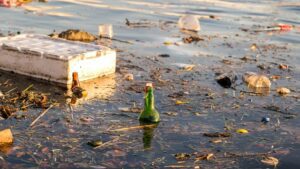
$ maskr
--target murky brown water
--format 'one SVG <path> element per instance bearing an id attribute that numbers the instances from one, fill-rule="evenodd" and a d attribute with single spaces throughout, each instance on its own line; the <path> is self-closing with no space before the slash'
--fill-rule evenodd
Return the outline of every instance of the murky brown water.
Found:
<path id="1" fill-rule="evenodd" d="M 58 32 L 71 28 L 78 28 L 97 34 L 98 25 L 104 23 L 113 23 L 115 38 L 132 42 L 132 44 L 104 41 L 100 42 L 119 50 L 116 76 L 89 82 L 85 87 L 90 94 L 90 99 L 85 100 L 75 107 L 72 115 L 65 104 L 64 90 L 58 87 L 13 74 L 1 72 L 0 81 L 0 91 L 6 92 L 17 86 L 17 90 L 22 90 L 31 84 L 35 84 L 33 90 L 49 93 L 49 97 L 58 101 L 61 105 L 50 110 L 32 129 L 27 127 L 42 109 L 32 108 L 25 112 L 19 111 L 27 117 L 20 119 L 12 118 L 0 121 L 0 129 L 12 128 L 15 139 L 13 146 L 0 152 L 0 168 L 157 168 L 170 167 L 193 168 L 198 165 L 202 168 L 272 168 L 261 162 L 262 156 L 251 156 L 246 154 L 264 153 L 271 152 L 271 155 L 279 159 L 278 168 L 299 168 L 300 149 L 299 88 L 300 71 L 299 66 L 300 40 L 300 4 L 296 1 L 219 1 L 192 0 L 188 1 L 140 1 L 128 0 L 116 1 L 78 0 L 53 0 L 46 3 L 33 2 L 19 8 L 0 8 L 0 32 L 5 34 L 9 31 L 13 32 L 50 34 L 54 29 Z M 162 120 L 157 127 L 119 132 L 111 131 L 119 128 L 139 125 L 137 113 L 124 112 L 120 110 L 134 106 L 143 107 L 143 95 L 140 91 L 146 81 L 154 81 L 157 106 Z M 200 20 L 202 29 L 199 33 L 205 40 L 195 44 L 163 45 L 165 41 L 180 42 L 183 37 L 188 36 L 177 29 L 176 24 L 179 15 L 188 13 L 203 16 Z M 281 75 L 280 79 L 272 82 L 271 92 L 264 96 L 252 95 L 242 81 L 242 76 L 247 70 L 262 73 L 268 76 Z M 235 71 L 238 77 L 235 89 L 224 89 L 215 82 L 215 73 Z M 216 157 L 209 161 L 194 162 L 193 156 L 182 164 L 173 155 L 177 153 L 195 153 L 213 153 Z M 251 29 L 259 29 L 278 23 L 292 24 L 297 28 L 287 32 L 268 32 L 252 33 Z M 207 132 L 224 132 L 225 125 L 234 136 L 227 138 L 223 138 L 221 143 L 211 143 L 211 139 L 202 135 Z M 293 92 L 287 97 L 280 97 L 275 91 L 278 86 L 290 88 Z M 134 22 L 146 22 L 147 27 L 133 28 L 125 25 L 125 17 Z M 197 66 L 191 71 L 183 71 L 176 67 L 176 63 L 194 64 Z M 86 144 L 92 140 L 101 140 L 108 143 L 101 147 L 93 148 Z M 133 73 L 136 80 L 128 82 L 122 78 L 125 73 Z M 239 128 L 249 129 L 249 134 L 241 135 L 234 132 Z M 180 91 L 185 92 L 182 97 L 173 98 L 168 96 Z M 278 64 L 289 64 L 289 70 L 278 70 Z M 271 121 L 265 125 L 259 121 L 265 116 L 270 117 Z M 176 100 L 188 101 L 188 104 L 175 105 Z M 250 50 L 254 43 L 258 46 L 260 50 Z M 170 54 L 168 58 L 157 57 L 160 54 Z M 250 61 L 240 60 L 245 56 L 250 56 Z M 278 110 L 270 110 L 270 106 L 277 106 Z M 229 153 L 235 153 L 241 155 L 233 157 Z M 209 15 L 217 16 L 217 19 L 209 18 Z M 247 33 L 240 29 L 250 29 Z M 9 85 L 3 84 L 9 79 Z"/>

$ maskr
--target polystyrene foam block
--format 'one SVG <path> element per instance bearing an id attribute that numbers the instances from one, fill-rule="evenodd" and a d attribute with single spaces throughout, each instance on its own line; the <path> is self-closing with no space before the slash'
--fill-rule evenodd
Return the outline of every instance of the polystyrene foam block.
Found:
<path id="1" fill-rule="evenodd" d="M 80 81 L 83 81 L 114 73 L 116 66 L 116 52 L 113 50 L 103 46 L 96 45 L 79 42 L 70 41 L 62 39 L 55 39 L 44 35 L 28 34 L 0 38 L 0 69 L 10 71 L 29 76 L 38 78 L 69 85 L 72 83 L 72 72 L 78 72 Z"/>

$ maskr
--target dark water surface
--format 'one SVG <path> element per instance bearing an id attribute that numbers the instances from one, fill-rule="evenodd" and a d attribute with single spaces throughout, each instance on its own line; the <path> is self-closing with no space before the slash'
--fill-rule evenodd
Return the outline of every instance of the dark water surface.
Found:
<path id="1" fill-rule="evenodd" d="M 300 83 L 300 3 L 296 0 L 281 1 L 261 0 L 241 1 L 195 0 L 184 1 L 172 0 L 163 1 L 155 0 L 148 1 L 128 0 L 50 0 L 46 3 L 33 2 L 17 8 L 0 8 L 0 32 L 4 34 L 11 32 L 50 34 L 54 30 L 58 32 L 72 28 L 82 29 L 97 34 L 99 24 L 108 23 L 113 24 L 115 38 L 132 42 L 132 44 L 104 41 L 99 42 L 119 50 L 116 76 L 94 80 L 85 86 L 90 96 L 74 108 L 73 116 L 67 106 L 63 89 L 46 83 L 41 83 L 29 78 L 1 71 L 0 82 L 0 90 L 4 92 L 16 87 L 19 91 L 34 83 L 33 90 L 48 93 L 50 98 L 58 101 L 61 105 L 52 109 L 32 128 L 27 128 L 33 119 L 43 110 L 32 108 L 25 112 L 17 112 L 26 115 L 24 119 L 10 118 L 6 120 L 0 120 L 0 129 L 11 128 L 15 139 L 13 146 L 0 152 L 0 168 L 159 168 L 170 167 L 193 168 L 197 166 L 201 168 L 274 168 L 261 162 L 262 157 L 258 153 L 267 153 L 279 159 L 278 168 L 292 169 L 300 168 L 300 105 L 299 101 Z M 146 81 L 154 81 L 157 107 L 161 114 L 161 121 L 157 127 L 118 132 L 110 130 L 139 125 L 137 113 L 121 112 L 122 108 L 128 108 L 134 106 L 143 107 L 143 94 L 141 89 Z M 176 25 L 178 17 L 183 14 L 199 15 L 202 29 L 199 33 L 205 40 L 194 44 L 164 45 L 165 41 L 180 42 L 183 37 L 188 35 L 179 31 Z M 251 95 L 242 81 L 242 76 L 247 70 L 264 74 L 269 77 L 280 74 L 280 79 L 273 81 L 270 93 L 263 96 Z M 215 73 L 235 71 L 238 78 L 236 89 L 224 89 L 215 82 Z M 191 154 L 196 152 L 202 154 L 213 153 L 215 157 L 208 161 L 194 162 L 194 156 L 184 162 L 178 162 L 174 156 L 177 153 L 187 153 Z M 264 32 L 256 33 L 251 31 L 279 23 L 291 24 L 296 27 L 291 31 L 283 32 Z M 222 143 L 211 143 L 212 138 L 204 137 L 202 133 L 213 132 L 224 132 L 224 126 L 232 133 L 232 137 L 222 139 Z M 293 91 L 289 96 L 283 97 L 276 94 L 276 87 L 285 86 Z M 92 140 L 101 140 L 109 143 L 103 147 L 93 148 L 86 144 Z M 144 23 L 147 27 L 129 27 L 125 25 L 125 17 L 131 21 Z M 178 68 L 178 63 L 197 65 L 192 71 L 184 71 Z M 135 81 L 127 81 L 122 77 L 127 73 L 134 73 Z M 234 131 L 240 128 L 246 128 L 250 132 L 242 136 Z M 181 97 L 175 98 L 167 96 L 181 91 L 186 93 Z M 289 70 L 278 70 L 278 64 L 289 64 Z M 265 116 L 270 117 L 271 121 L 265 125 L 259 121 Z M 175 105 L 176 100 L 189 101 L 187 105 Z M 246 55 L 258 61 L 244 61 L 240 59 Z M 280 111 L 267 110 L 268 106 L 278 107 Z M 249 48 L 255 43 L 260 49 L 255 51 Z M 156 57 L 160 54 L 170 54 L 169 58 Z M 235 157 L 227 155 L 235 152 Z M 210 14 L 216 18 L 209 18 Z M 258 68 L 265 65 L 265 69 Z M 9 78 L 9 85 L 5 85 Z"/>

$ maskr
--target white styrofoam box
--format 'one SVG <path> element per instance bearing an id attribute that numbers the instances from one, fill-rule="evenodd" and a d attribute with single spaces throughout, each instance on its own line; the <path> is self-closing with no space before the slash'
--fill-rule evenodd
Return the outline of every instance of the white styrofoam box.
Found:
<path id="1" fill-rule="evenodd" d="M 0 38 L 0 69 L 15 72 L 17 73 L 68 85 L 72 83 L 72 72 L 78 72 L 80 81 L 83 81 L 110 74 L 115 73 L 116 63 L 116 52 L 113 50 L 103 46 L 96 45 L 79 42 L 70 41 L 62 39 L 54 39 L 44 35 L 28 34 Z"/>

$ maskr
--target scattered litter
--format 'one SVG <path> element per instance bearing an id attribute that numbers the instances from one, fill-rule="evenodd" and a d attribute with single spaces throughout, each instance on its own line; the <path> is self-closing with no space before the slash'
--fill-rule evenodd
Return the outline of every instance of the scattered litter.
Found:
<path id="1" fill-rule="evenodd" d="M 9 118 L 11 115 L 17 111 L 17 109 L 12 107 L 8 105 L 2 105 L 4 106 L 0 106 L 0 116 L 5 119 Z"/>
<path id="2" fill-rule="evenodd" d="M 280 87 L 276 89 L 277 93 L 281 95 L 286 95 L 290 93 L 291 91 L 287 88 L 284 87 Z"/>
<path id="3" fill-rule="evenodd" d="M 113 38 L 113 28 L 112 24 L 101 24 L 103 25 L 99 25 L 98 30 L 99 31 L 98 34 L 100 38 L 109 38 L 109 39 Z"/>
<path id="4" fill-rule="evenodd" d="M 119 108 L 118 110 L 124 112 L 139 113 L 143 111 L 143 109 L 135 107 L 127 108 L 129 107 L 121 107 L 123 108 Z"/>
<path id="5" fill-rule="evenodd" d="M 128 81 L 133 81 L 134 79 L 134 78 L 133 74 L 129 73 L 128 73 L 124 75 L 124 79 Z"/>
<path id="6" fill-rule="evenodd" d="M 285 70 L 289 68 L 288 65 L 284 64 L 281 64 L 277 67 L 279 67 L 279 69 Z"/>
<path id="7" fill-rule="evenodd" d="M 201 30 L 200 23 L 198 17 L 193 15 L 184 15 L 186 16 L 181 16 L 179 19 L 178 23 L 178 27 L 183 30 L 195 31 L 196 32 Z"/>
<path id="8" fill-rule="evenodd" d="M 50 105 L 49 108 L 48 108 L 41 113 L 30 125 L 31 128 L 41 117 L 43 117 L 53 106 L 54 105 Z"/>
<path id="9" fill-rule="evenodd" d="M 123 131 L 134 130 L 148 128 L 154 128 L 158 125 L 156 124 L 147 124 L 149 125 L 144 125 L 134 126 L 122 128 L 111 130 L 108 131 L 112 132 L 119 132 Z"/>
<path id="10" fill-rule="evenodd" d="M 214 157 L 214 154 L 213 153 L 209 153 L 209 154 L 200 155 L 196 155 L 195 159 L 196 161 L 205 160 L 209 160 Z"/>
<path id="11" fill-rule="evenodd" d="M 93 147 L 97 147 L 102 145 L 104 143 L 100 140 L 92 140 L 94 141 L 89 141 L 87 144 Z"/>
<path id="12" fill-rule="evenodd" d="M 262 162 L 262 163 L 273 166 L 276 168 L 277 164 L 278 166 L 279 160 L 277 158 L 273 157 L 266 157 L 260 161 Z"/>
<path id="13" fill-rule="evenodd" d="M 191 156 L 190 154 L 184 153 L 178 153 L 174 155 L 176 159 L 176 160 L 180 161 L 184 161 L 189 159 Z"/>
<path id="14" fill-rule="evenodd" d="M 5 130 L 1 130 L 0 133 L 0 146 L 7 145 L 9 145 L 13 143 L 13 137 L 12 133 L 10 129 L 3 129 Z"/>
<path id="15" fill-rule="evenodd" d="M 172 45 L 176 44 L 175 43 L 170 41 L 165 41 L 163 44 L 167 46 Z"/>
<path id="16" fill-rule="evenodd" d="M 186 37 L 182 39 L 184 43 L 185 43 L 189 44 L 194 42 L 195 43 L 199 42 L 200 41 L 204 41 L 204 39 L 199 36 L 188 36 L 190 37 Z"/>
<path id="17" fill-rule="evenodd" d="M 178 105 L 188 104 L 190 102 L 186 101 L 177 100 L 176 99 L 175 104 Z"/>
<path id="18" fill-rule="evenodd" d="M 260 88 L 269 88 L 271 87 L 271 83 L 268 77 L 267 77 L 263 75 L 257 75 L 256 73 L 252 72 L 246 72 L 244 76 L 243 77 L 244 81 L 248 84 L 249 87 Z"/>
<path id="19" fill-rule="evenodd" d="M 163 58 L 167 58 L 171 56 L 168 54 L 159 54 L 158 56 Z"/>
<path id="20" fill-rule="evenodd" d="M 244 129 L 237 129 L 236 132 L 241 134 L 245 134 L 249 133 L 248 130 Z"/>
<path id="21" fill-rule="evenodd" d="M 230 88 L 235 81 L 237 80 L 237 76 L 235 74 L 231 73 L 225 73 L 223 74 L 222 74 L 216 77 L 216 82 L 217 80 L 218 84 L 225 88 Z"/>
<path id="22" fill-rule="evenodd" d="M 210 142 L 215 144 L 222 143 L 224 141 L 221 139 L 212 139 L 214 140 L 210 140 Z"/>
<path id="23" fill-rule="evenodd" d="M 204 133 L 203 136 L 210 137 L 231 137 L 231 133 L 227 132 L 219 133 L 221 132 L 216 132 L 214 133 Z"/>
<path id="24" fill-rule="evenodd" d="M 193 70 L 196 65 L 191 64 L 177 63 L 172 64 L 178 67 L 178 68 L 186 71 L 190 71 Z"/>
<path id="25" fill-rule="evenodd" d="M 268 117 L 263 117 L 261 120 L 261 122 L 265 124 L 269 122 L 270 122 L 270 118 Z"/>

